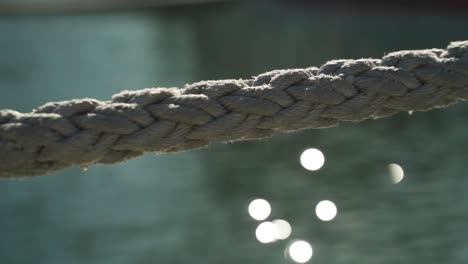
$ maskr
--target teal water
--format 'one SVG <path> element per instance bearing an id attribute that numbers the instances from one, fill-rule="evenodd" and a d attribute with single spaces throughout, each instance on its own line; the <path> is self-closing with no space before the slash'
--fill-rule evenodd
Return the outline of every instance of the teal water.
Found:
<path id="1" fill-rule="evenodd" d="M 357 124 L 344 124 L 336 128 L 278 135 L 268 140 L 213 146 L 208 149 L 168 155 L 150 154 L 123 164 L 91 167 L 86 171 L 74 168 L 43 177 L 0 180 L 0 263 L 290 263 L 283 253 L 289 242 L 297 238 L 311 242 L 314 252 L 311 263 L 468 263 L 467 219 L 468 205 L 466 201 L 468 144 L 466 139 L 468 110 L 464 103 L 453 107 L 424 113 L 402 113 L 394 117 Z M 280 5 L 241 4 L 213 5 L 166 8 L 143 11 L 0 17 L 0 107 L 28 111 L 46 102 L 73 98 L 90 97 L 105 100 L 120 90 L 157 86 L 177 86 L 204 79 L 248 77 L 271 69 L 317 65 L 334 58 L 381 57 L 384 53 L 401 49 L 445 47 L 449 41 L 468 39 L 468 18 L 462 15 L 413 13 L 381 10 L 366 11 L 294 8 Z M 284 218 L 292 224 L 292 235 L 286 240 L 268 244 L 260 244 L 254 235 L 258 222 L 249 217 L 247 207 L 250 201 L 260 197 L 268 200 L 273 208 L 269 220 Z M 299 163 L 300 152 L 309 147 L 319 148 L 325 154 L 325 165 L 315 173 L 304 170 Z M 338 214 L 332 222 L 322 222 L 315 215 L 314 206 L 321 200 L 332 200 L 338 206 Z M 400 184 L 391 184 L 387 167 L 391 162 L 403 166 L 406 175 Z"/>

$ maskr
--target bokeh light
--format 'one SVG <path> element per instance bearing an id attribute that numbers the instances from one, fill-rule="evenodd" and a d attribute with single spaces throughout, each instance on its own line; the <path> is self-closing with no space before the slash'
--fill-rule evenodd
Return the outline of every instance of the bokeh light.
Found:
<path id="1" fill-rule="evenodd" d="M 290 258 L 294 261 L 298 263 L 304 263 L 310 260 L 313 255 L 313 249 L 311 245 L 307 241 L 301 240 L 297 240 L 293 242 L 292 242 L 287 249 L 287 252 Z"/>
<path id="2" fill-rule="evenodd" d="M 278 235 L 278 231 L 276 225 L 271 222 L 261 222 L 256 229 L 256 237 L 259 242 L 264 243 L 268 243 L 275 242 L 277 239 Z"/>
<path id="3" fill-rule="evenodd" d="M 300 158 L 300 162 L 302 166 L 306 169 L 311 171 L 315 171 L 319 169 L 324 165 L 325 159 L 324 155 L 323 154 L 320 150 L 313 148 L 311 148 L 306 150 L 301 154 Z"/>
<path id="4" fill-rule="evenodd" d="M 404 172 L 401 166 L 397 164 L 393 163 L 391 164 L 389 164 L 388 167 L 392 183 L 397 184 L 404 178 Z"/>
<path id="5" fill-rule="evenodd" d="M 323 200 L 318 203 L 315 209 L 316 214 L 319 219 L 323 221 L 329 221 L 333 219 L 334 219 L 337 214 L 337 208 L 335 204 L 331 201 L 327 200 Z"/>
<path id="6" fill-rule="evenodd" d="M 271 207 L 268 201 L 267 201 L 263 199 L 256 199 L 252 201 L 251 201 L 248 207 L 248 211 L 251 217 L 256 220 L 260 221 L 264 220 L 270 215 L 271 211 Z"/>
<path id="7" fill-rule="evenodd" d="M 272 222 L 277 230 L 277 237 L 275 238 L 283 240 L 288 238 L 290 236 L 292 229 L 290 224 L 286 221 L 281 219 L 277 219 Z"/>

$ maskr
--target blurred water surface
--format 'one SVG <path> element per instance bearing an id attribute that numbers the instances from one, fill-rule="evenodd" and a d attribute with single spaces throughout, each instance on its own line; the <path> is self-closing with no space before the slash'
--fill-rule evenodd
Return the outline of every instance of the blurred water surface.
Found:
<path id="1" fill-rule="evenodd" d="M 314 252 L 310 263 L 468 263 L 466 190 L 468 186 L 466 104 L 460 104 L 450 108 L 423 113 L 401 114 L 390 118 L 356 124 L 344 124 L 336 128 L 278 135 L 268 140 L 212 146 L 208 149 L 168 155 L 147 155 L 124 164 L 91 167 L 86 171 L 74 168 L 43 177 L 0 180 L 0 263 L 289 263 L 284 254 L 286 245 L 295 238 L 311 242 Z M 178 86 L 203 79 L 244 78 L 272 69 L 312 66 L 337 58 L 379 57 L 393 50 L 444 47 L 451 41 L 468 39 L 468 18 L 462 15 L 413 13 L 379 10 L 366 11 L 299 8 L 277 4 L 236 3 L 164 8 L 146 11 L 17 16 L 0 16 L 0 107 L 28 111 L 44 102 L 86 97 L 106 100 L 119 90 L 158 86 Z M 292 225 L 292 234 L 287 240 L 266 244 L 259 243 L 255 237 L 256 222 L 247 213 L 248 203 L 257 197 L 270 201 L 272 212 L 267 220 L 286 219 Z M 300 154 L 307 148 L 318 148 L 325 154 L 325 165 L 317 171 L 306 171 L 299 163 Z M 322 200 L 332 200 L 338 207 L 337 217 L 329 222 L 320 221 L 315 214 L 315 205 Z M 387 167 L 392 162 L 401 165 L 405 174 L 401 183 L 393 184 Z"/>

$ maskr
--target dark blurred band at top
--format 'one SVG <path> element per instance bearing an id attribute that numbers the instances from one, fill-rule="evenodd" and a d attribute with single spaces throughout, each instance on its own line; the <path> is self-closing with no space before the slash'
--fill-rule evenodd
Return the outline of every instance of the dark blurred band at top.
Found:
<path id="1" fill-rule="evenodd" d="M 30 14 L 43 13 L 82 12 L 107 11 L 120 10 L 143 9 L 165 6 L 189 5 L 213 3 L 222 3 L 247 2 L 239 0 L 65 0 L 46 0 L 38 2 L 33 0 L 4 0 L 0 2 L 0 15 Z M 423 11 L 449 11 L 458 12 L 468 10 L 468 0 L 272 0 L 269 2 L 280 2 L 288 6 L 306 8 L 304 7 L 316 8 L 349 9 L 387 9 Z M 270 1 L 260 1 L 266 4 Z M 260 2 L 252 0 L 251 2 Z"/>

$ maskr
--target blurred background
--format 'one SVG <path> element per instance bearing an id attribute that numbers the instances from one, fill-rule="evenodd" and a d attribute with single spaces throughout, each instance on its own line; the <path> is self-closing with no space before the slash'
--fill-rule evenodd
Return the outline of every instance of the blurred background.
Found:
<path id="1" fill-rule="evenodd" d="M 467 140 L 467 105 L 462 103 L 449 108 L 423 113 L 402 113 L 394 117 L 357 124 L 343 124 L 336 128 L 278 135 L 268 140 L 211 146 L 207 149 L 167 155 L 148 154 L 123 164 L 91 167 L 85 171 L 75 168 L 42 177 L 0 180 L 0 263 L 94 264 L 101 263 L 319 263 L 468 263 Z M 455 0 L 435 1 L 364 0 L 294 1 L 92 0 L 1 0 L 0 8 L 0 107 L 26 112 L 46 102 L 88 97 L 106 100 L 120 90 L 159 86 L 179 86 L 204 79 L 245 78 L 273 69 L 319 66 L 328 60 L 342 58 L 382 57 L 385 53 L 402 49 L 445 48 L 450 41 L 468 40 L 468 2 Z"/>

